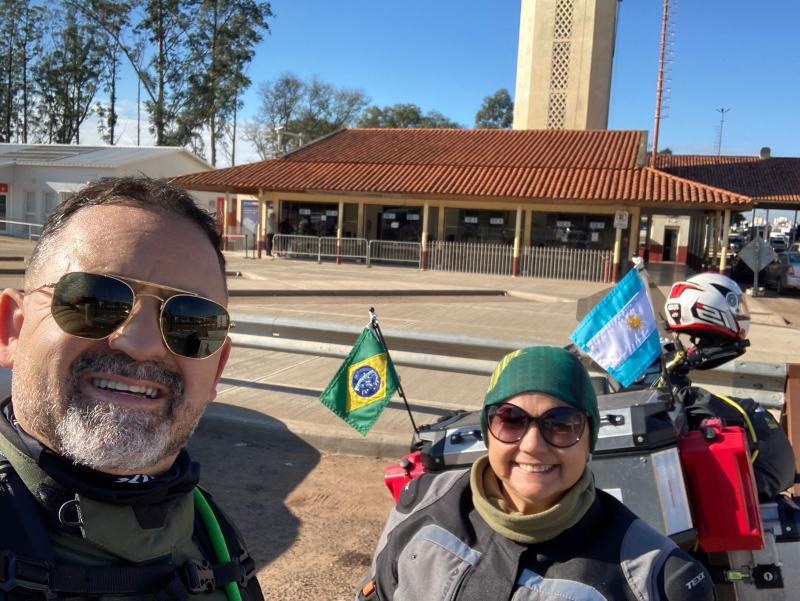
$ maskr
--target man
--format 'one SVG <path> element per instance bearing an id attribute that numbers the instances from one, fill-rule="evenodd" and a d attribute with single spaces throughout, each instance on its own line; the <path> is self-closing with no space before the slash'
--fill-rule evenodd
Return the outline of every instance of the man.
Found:
<path id="1" fill-rule="evenodd" d="M 208 496 L 197 489 L 198 469 L 184 449 L 207 404 L 212 401 L 231 348 L 224 263 L 213 219 L 196 206 L 186 191 L 164 182 L 145 178 L 113 178 L 92 183 L 60 204 L 46 222 L 25 274 L 24 292 L 7 288 L 0 296 L 0 365 L 12 369 L 12 397 L 0 405 L 0 485 L 0 598 L 123 597 L 149 599 L 226 598 L 262 599 L 251 561 L 234 529 Z"/>

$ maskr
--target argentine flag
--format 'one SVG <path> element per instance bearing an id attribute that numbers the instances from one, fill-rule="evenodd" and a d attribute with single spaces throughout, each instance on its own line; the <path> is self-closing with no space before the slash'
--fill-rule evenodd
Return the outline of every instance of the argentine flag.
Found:
<path id="1" fill-rule="evenodd" d="M 644 283 L 638 269 L 634 267 L 623 278 L 589 313 L 580 323 L 570 337 L 572 341 L 621 384 L 626 387 L 638 378 L 660 355 L 661 348 L 655 315 Z"/>

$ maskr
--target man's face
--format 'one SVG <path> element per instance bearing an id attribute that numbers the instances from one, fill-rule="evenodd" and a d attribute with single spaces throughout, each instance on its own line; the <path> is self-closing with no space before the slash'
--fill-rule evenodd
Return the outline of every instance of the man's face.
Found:
<path id="1" fill-rule="evenodd" d="M 160 301 L 148 295 L 138 298 L 128 320 L 104 340 L 86 340 L 64 333 L 51 316 L 52 287 L 19 297 L 7 290 L 0 306 L 0 316 L 18 335 L 3 338 L 3 364 L 13 368 L 12 392 L 15 415 L 23 429 L 54 450 L 82 464 L 111 473 L 157 473 L 168 469 L 180 449 L 185 445 L 207 404 L 215 398 L 217 385 L 230 348 L 230 341 L 215 355 L 201 360 L 176 356 L 165 347 L 159 328 Z M 29 291 L 58 280 L 64 273 L 76 271 L 111 274 L 191 291 L 226 306 L 227 296 L 216 254 L 203 232 L 188 220 L 132 206 L 107 205 L 85 208 L 74 214 L 46 251 L 40 268 L 28 282 Z M 134 287 L 135 292 L 168 297 L 170 293 L 158 287 Z"/>

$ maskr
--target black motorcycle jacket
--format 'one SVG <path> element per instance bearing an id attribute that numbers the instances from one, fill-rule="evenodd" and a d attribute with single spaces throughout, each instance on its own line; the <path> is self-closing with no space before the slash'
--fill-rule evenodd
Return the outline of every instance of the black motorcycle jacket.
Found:
<path id="1" fill-rule="evenodd" d="M 72 464 L 26 435 L 15 422 L 9 399 L 0 404 L 0 601 L 23 599 L 127 599 L 160 601 L 202 599 L 225 601 L 237 593 L 244 601 L 263 601 L 255 574 L 255 567 L 237 531 L 208 494 L 196 489 L 199 471 L 184 449 L 169 472 L 156 478 L 145 476 L 117 478 Z M 221 531 L 212 534 L 194 506 L 212 512 Z M 226 561 L 221 560 L 212 540 L 222 542 L 229 555 Z"/>
<path id="2" fill-rule="evenodd" d="M 657 532 L 610 495 L 598 489 L 594 502 L 577 524 L 550 540 L 531 545 L 515 542 L 493 531 L 473 506 L 469 469 L 424 475 L 410 482 L 392 513 L 379 541 L 369 577 L 356 598 L 360 601 L 423 601 L 430 600 L 477 601 L 493 600 L 534 601 L 712 601 L 715 595 L 710 576 L 704 567 L 679 549 L 671 540 Z"/>

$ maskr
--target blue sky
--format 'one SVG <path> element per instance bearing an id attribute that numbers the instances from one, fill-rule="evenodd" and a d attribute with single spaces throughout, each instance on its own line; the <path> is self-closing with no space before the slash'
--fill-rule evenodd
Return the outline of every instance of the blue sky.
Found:
<path id="1" fill-rule="evenodd" d="M 469 127 L 484 97 L 504 87 L 514 94 L 520 0 L 346 0 L 273 0 L 272 31 L 259 45 L 249 72 L 254 84 L 245 94 L 242 118 L 249 119 L 258 108 L 257 84 L 289 70 L 304 79 L 316 76 L 335 85 L 362 88 L 378 106 L 411 101 L 426 110 L 434 109 Z M 800 88 L 800 37 L 796 34 L 800 18 L 800 1 L 784 0 L 756 3 L 740 0 L 674 0 L 676 31 L 668 116 L 662 123 L 660 145 L 681 153 L 715 153 L 720 107 L 728 108 L 722 144 L 722 154 L 757 154 L 761 146 L 770 146 L 774 156 L 800 156 L 800 118 L 797 111 Z M 619 22 L 613 74 L 609 128 L 652 130 L 662 5 L 661 0 L 625 0 L 619 4 Z M 135 89 L 126 91 L 125 116 L 135 118 Z M 237 162 L 256 159 L 252 151 L 240 146 Z M 135 140 L 135 126 L 128 122 L 125 141 Z"/>

